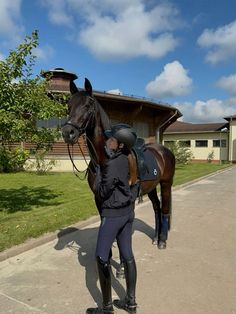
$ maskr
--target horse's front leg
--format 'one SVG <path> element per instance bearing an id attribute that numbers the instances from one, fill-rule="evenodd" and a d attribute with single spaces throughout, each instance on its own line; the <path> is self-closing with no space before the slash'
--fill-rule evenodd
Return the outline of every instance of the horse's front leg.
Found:
<path id="1" fill-rule="evenodd" d="M 149 199 L 151 200 L 155 216 L 155 232 L 154 237 L 152 241 L 152 242 L 154 245 L 158 245 L 159 237 L 161 230 L 161 213 L 160 202 L 157 193 L 156 188 L 149 193 L 148 194 Z"/>

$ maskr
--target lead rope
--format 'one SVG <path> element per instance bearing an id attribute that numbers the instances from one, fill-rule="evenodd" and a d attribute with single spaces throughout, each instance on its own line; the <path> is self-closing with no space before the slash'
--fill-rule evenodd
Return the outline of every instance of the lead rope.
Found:
<path id="1" fill-rule="evenodd" d="M 71 153 L 69 144 L 67 144 L 68 153 L 73 167 L 71 168 L 73 168 L 73 172 L 75 175 L 77 177 L 82 181 L 86 179 L 87 174 L 87 170 L 88 168 L 82 171 L 78 169 L 74 162 L 73 155 L 73 145 L 72 148 L 72 155 Z M 85 173 L 83 178 L 79 177 L 81 176 L 77 174 L 82 174 L 80 173 Z M 87 166 L 87 162 L 85 159 L 86 164 Z"/>
<path id="2" fill-rule="evenodd" d="M 73 171 L 76 176 L 81 180 L 85 180 L 89 170 L 93 174 L 94 174 L 89 166 L 89 164 L 79 142 L 78 140 L 78 146 L 81 153 L 81 155 L 82 155 L 87 167 L 88 168 L 82 171 L 78 169 L 74 162 L 73 155 L 73 145 L 72 148 L 72 155 L 70 149 L 69 144 L 67 144 L 68 152 L 69 156 L 73 166 Z M 90 162 L 91 161 L 94 168 L 95 169 L 98 164 L 98 156 L 95 148 L 91 140 L 86 136 L 86 141 L 88 141 L 96 158 L 97 162 L 96 163 L 92 157 L 92 153 Z M 82 179 L 77 173 L 81 173 L 85 173 L 84 177 Z M 77 172 L 76 174 L 76 170 Z M 87 146 L 88 148 L 88 145 Z"/>

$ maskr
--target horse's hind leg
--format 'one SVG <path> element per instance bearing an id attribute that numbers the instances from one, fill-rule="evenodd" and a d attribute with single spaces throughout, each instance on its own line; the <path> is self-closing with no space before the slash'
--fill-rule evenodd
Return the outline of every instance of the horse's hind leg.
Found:
<path id="1" fill-rule="evenodd" d="M 171 208 L 171 189 L 172 183 L 170 182 L 162 182 L 160 183 L 161 187 L 161 199 L 162 203 L 161 210 L 161 228 L 159 237 L 159 241 L 158 245 L 159 249 L 165 249 L 166 247 L 166 243 L 168 236 L 168 231 L 170 228 Z"/>
<path id="2" fill-rule="evenodd" d="M 149 193 L 148 192 L 148 196 L 152 203 L 155 215 L 155 234 L 152 243 L 156 245 L 158 245 L 159 238 L 161 230 L 161 213 L 160 202 L 157 193 L 156 188 Z"/>

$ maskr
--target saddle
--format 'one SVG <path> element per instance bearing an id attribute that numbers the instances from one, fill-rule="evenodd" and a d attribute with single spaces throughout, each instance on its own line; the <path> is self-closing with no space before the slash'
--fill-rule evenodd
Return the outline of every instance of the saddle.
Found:
<path id="1" fill-rule="evenodd" d="M 147 181 L 155 180 L 157 179 L 158 171 L 157 163 L 153 154 L 150 150 L 147 149 L 147 145 L 145 143 L 144 139 L 140 138 L 138 138 L 134 146 L 131 151 L 131 152 L 128 156 L 130 172 L 130 185 L 136 184 L 139 181 Z"/>

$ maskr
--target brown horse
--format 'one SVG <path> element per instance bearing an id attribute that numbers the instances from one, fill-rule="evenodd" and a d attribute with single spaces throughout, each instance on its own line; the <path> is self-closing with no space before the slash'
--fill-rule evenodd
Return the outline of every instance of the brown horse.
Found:
<path id="1" fill-rule="evenodd" d="M 109 129 L 110 125 L 109 118 L 93 95 L 91 83 L 85 78 L 84 90 L 79 91 L 72 80 L 70 84 L 70 88 L 72 96 L 68 102 L 69 118 L 65 125 L 61 128 L 65 143 L 74 145 L 82 134 L 86 135 L 88 149 L 90 156 L 90 163 L 88 169 L 88 184 L 93 191 L 93 184 L 95 177 L 95 168 L 96 164 L 102 165 L 106 161 L 106 157 L 104 149 L 105 143 L 104 130 Z M 171 207 L 171 190 L 175 168 L 175 158 L 171 151 L 162 145 L 156 144 L 149 144 L 145 146 L 155 157 L 157 164 L 157 180 L 145 181 L 141 182 L 141 194 L 147 194 L 152 203 L 155 215 L 155 232 L 153 240 L 153 244 L 157 244 L 160 249 L 166 248 L 166 242 L 168 235 L 168 231 L 170 227 Z M 135 159 L 131 153 L 129 157 L 130 167 L 130 172 L 131 182 L 135 183 L 137 176 L 137 167 Z M 157 194 L 156 187 L 160 182 L 161 205 Z M 99 203 L 95 194 L 95 199 L 98 210 L 100 213 Z"/>

